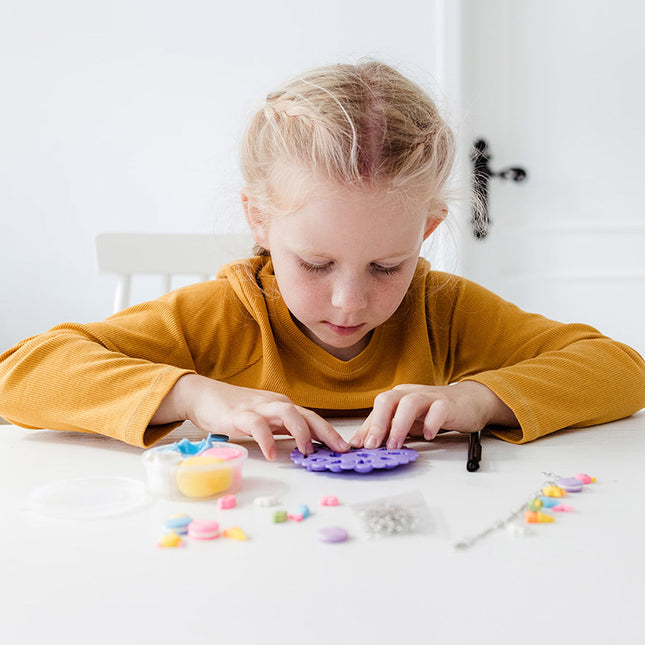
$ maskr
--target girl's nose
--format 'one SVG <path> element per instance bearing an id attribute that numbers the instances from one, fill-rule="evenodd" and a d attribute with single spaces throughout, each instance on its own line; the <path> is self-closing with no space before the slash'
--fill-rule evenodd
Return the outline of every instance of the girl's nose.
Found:
<path id="1" fill-rule="evenodd" d="M 332 305 L 342 311 L 349 313 L 359 311 L 367 305 L 368 298 L 367 293 L 367 285 L 363 284 L 361 280 L 351 278 L 347 279 L 343 278 L 339 278 L 333 285 L 332 298 Z"/>

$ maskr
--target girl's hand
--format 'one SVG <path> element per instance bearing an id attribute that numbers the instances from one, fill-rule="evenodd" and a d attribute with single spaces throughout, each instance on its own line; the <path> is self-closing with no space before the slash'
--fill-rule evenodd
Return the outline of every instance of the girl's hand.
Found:
<path id="1" fill-rule="evenodd" d="M 313 453 L 312 438 L 316 439 L 338 452 L 346 452 L 350 447 L 330 424 L 314 412 L 296 405 L 286 396 L 273 392 L 231 385 L 193 374 L 187 374 L 179 379 L 172 390 L 168 394 L 151 420 L 151 425 L 179 420 L 189 420 L 197 427 L 207 432 L 226 434 L 230 436 L 252 436 L 259 445 L 265 457 L 270 460 L 276 460 L 277 452 L 274 434 L 292 434 L 298 448 L 304 455 Z"/>
<path id="2" fill-rule="evenodd" d="M 452 386 L 430 386 L 410 384 L 400 385 L 376 396 L 372 411 L 351 440 L 350 445 L 354 447 L 377 448 L 387 439 L 387 449 L 399 449 L 408 435 L 421 436 L 432 441 L 440 430 L 451 430 L 467 433 L 479 431 L 489 423 L 511 426 L 518 426 L 514 413 L 488 388 L 475 381 L 464 381 Z"/>

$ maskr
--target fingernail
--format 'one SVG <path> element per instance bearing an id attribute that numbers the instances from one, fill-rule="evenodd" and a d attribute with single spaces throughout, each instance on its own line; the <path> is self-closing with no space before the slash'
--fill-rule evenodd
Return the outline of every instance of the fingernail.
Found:
<path id="1" fill-rule="evenodd" d="M 313 454 L 314 450 L 313 445 L 311 441 L 309 441 L 305 446 L 305 453 L 306 455 L 310 455 Z"/>
<path id="2" fill-rule="evenodd" d="M 362 442 L 360 437 L 361 436 L 357 435 L 350 439 L 350 446 L 356 448 L 362 447 L 361 446 Z"/>
<path id="3" fill-rule="evenodd" d="M 392 450 L 397 450 L 402 446 L 400 446 L 398 441 L 396 438 L 390 437 L 387 442 L 387 449 Z"/>
<path id="4" fill-rule="evenodd" d="M 377 438 L 373 435 L 369 435 L 366 440 L 365 443 L 365 448 L 369 449 L 373 449 L 377 447 L 378 447 L 378 442 Z"/>
<path id="5" fill-rule="evenodd" d="M 267 457 L 271 461 L 275 460 L 277 457 L 277 448 L 274 446 L 269 449 Z"/>

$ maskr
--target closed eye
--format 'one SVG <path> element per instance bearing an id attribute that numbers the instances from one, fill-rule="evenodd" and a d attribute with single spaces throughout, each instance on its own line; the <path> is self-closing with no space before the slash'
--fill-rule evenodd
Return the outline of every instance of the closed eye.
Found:
<path id="1" fill-rule="evenodd" d="M 304 269 L 312 273 L 322 273 L 326 272 L 331 269 L 332 264 L 331 262 L 323 264 L 316 264 L 310 263 L 300 259 L 298 264 Z"/>
<path id="2" fill-rule="evenodd" d="M 378 274 L 385 275 L 393 275 L 400 271 L 402 265 L 397 265 L 389 267 L 376 264 L 372 262 L 371 267 L 372 271 Z"/>

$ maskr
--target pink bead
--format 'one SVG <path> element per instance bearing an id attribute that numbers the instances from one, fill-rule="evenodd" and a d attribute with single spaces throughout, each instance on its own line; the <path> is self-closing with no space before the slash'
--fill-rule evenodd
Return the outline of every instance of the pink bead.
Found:
<path id="1" fill-rule="evenodd" d="M 327 496 L 322 496 L 320 499 L 320 505 L 325 506 L 337 506 L 339 503 L 337 497 L 333 495 L 325 495 Z"/>
<path id="2" fill-rule="evenodd" d="M 552 507 L 553 512 L 554 511 L 565 512 L 571 512 L 574 510 L 572 506 L 565 504 L 559 504 Z"/>
<path id="3" fill-rule="evenodd" d="M 231 495 L 226 495 L 218 499 L 217 503 L 219 509 L 230 509 L 236 507 L 236 499 L 235 495 L 229 494 Z"/>
<path id="4" fill-rule="evenodd" d="M 297 522 L 301 522 L 303 519 L 303 514 L 299 513 L 297 514 L 288 514 L 288 518 Z"/>
<path id="5" fill-rule="evenodd" d="M 575 478 L 582 482 L 585 485 L 593 482 L 594 478 L 588 475 L 589 474 L 580 473 L 576 475 L 575 474 Z"/>

